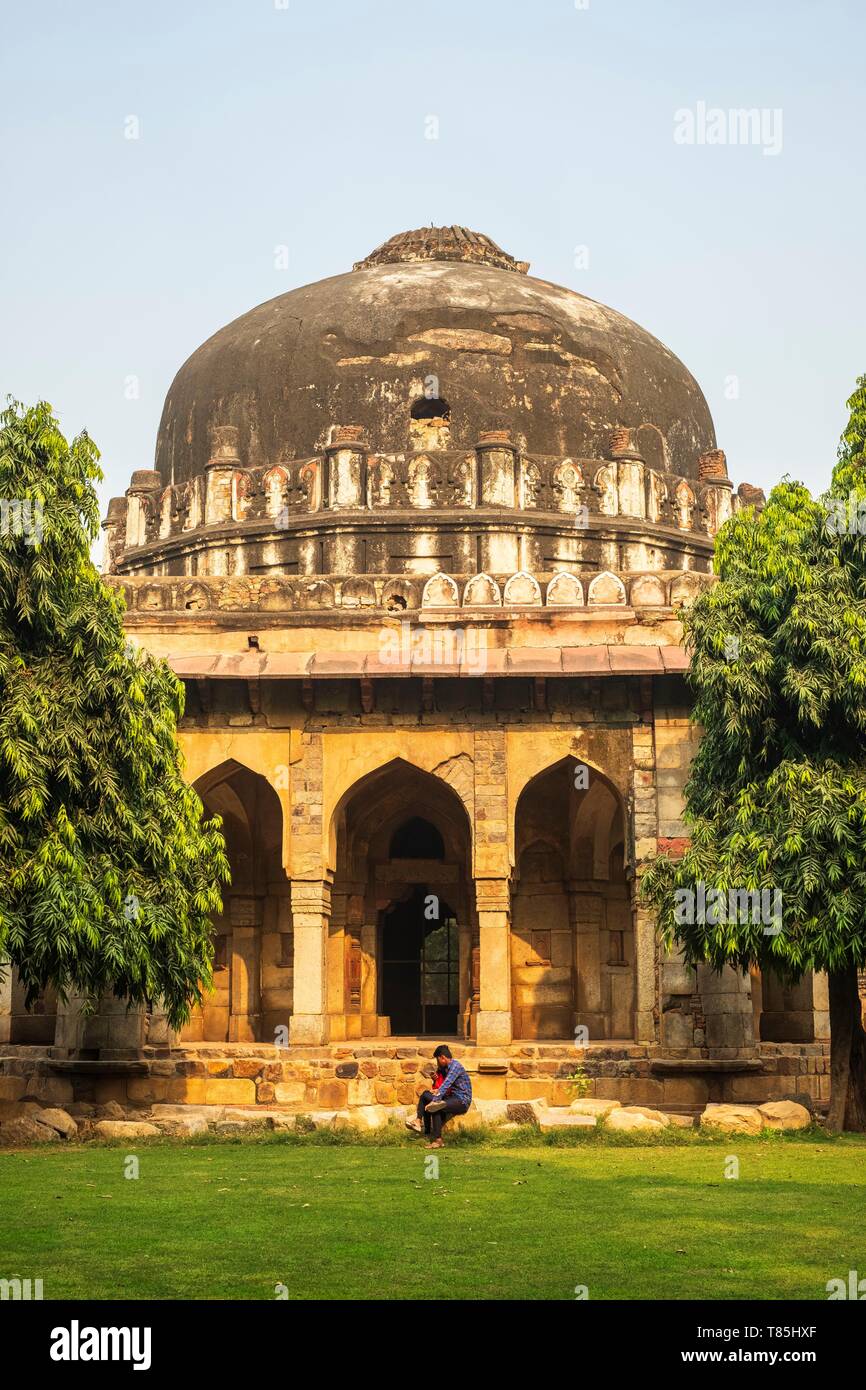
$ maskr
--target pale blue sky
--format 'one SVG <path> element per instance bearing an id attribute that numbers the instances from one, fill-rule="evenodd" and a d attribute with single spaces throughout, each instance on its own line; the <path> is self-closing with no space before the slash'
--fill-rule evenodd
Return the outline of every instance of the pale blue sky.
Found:
<path id="1" fill-rule="evenodd" d="M 397 0 L 263 0 L 39 0 L 5 0 L 0 83 L 3 176 L 1 391 L 51 401 L 69 435 L 85 425 L 103 450 L 107 496 L 124 491 L 133 468 L 150 467 L 162 401 L 175 371 L 195 347 L 224 323 L 278 292 L 342 271 L 398 230 L 457 222 L 487 233 L 538 274 L 606 302 L 644 325 L 686 361 L 708 398 L 733 478 L 769 486 L 786 471 L 819 489 L 827 483 L 854 378 L 866 369 L 864 268 L 863 86 L 866 16 L 861 0 L 604 0 L 461 0 L 418 6 Z M 767 156 L 760 145 L 676 144 L 675 111 L 708 107 L 782 109 L 782 153 Z M 275 268 L 274 247 L 289 247 L 288 269 Z M 439 140 L 424 138 L 430 115 L 439 118 Z M 140 121 L 140 139 L 124 138 L 129 116 Z M 126 399 L 131 375 L 140 383 L 139 399 Z M 588 247 L 588 267 L 574 265 L 579 246 Z"/>

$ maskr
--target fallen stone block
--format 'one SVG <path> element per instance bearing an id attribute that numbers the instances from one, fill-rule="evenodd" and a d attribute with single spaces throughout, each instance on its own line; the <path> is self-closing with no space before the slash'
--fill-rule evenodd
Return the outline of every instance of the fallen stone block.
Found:
<path id="1" fill-rule="evenodd" d="M 666 1112 L 662 1112 L 654 1108 L 641 1105 L 631 1105 L 633 1106 L 621 1107 L 628 1113 L 641 1115 L 650 1120 L 660 1124 L 663 1127 L 668 1127 L 670 1123 L 670 1117 Z"/>
<path id="2" fill-rule="evenodd" d="M 597 1118 L 606 1118 L 613 1110 L 621 1108 L 621 1102 L 617 1100 L 594 1098 L 581 1098 L 571 1102 L 569 1108 L 573 1113 L 581 1115 L 591 1115 Z"/>
<path id="3" fill-rule="evenodd" d="M 812 1121 L 812 1116 L 806 1107 L 796 1102 L 782 1100 L 759 1104 L 758 1109 L 765 1126 L 772 1129 L 789 1130 L 799 1130 L 809 1127 Z"/>
<path id="4" fill-rule="evenodd" d="M 607 1130 L 621 1132 L 664 1132 L 666 1124 L 639 1111 L 628 1108 L 620 1108 L 612 1112 L 605 1120 Z"/>
<path id="5" fill-rule="evenodd" d="M 78 1132 L 78 1124 L 66 1111 L 56 1108 L 49 1108 L 40 1111 L 38 1117 L 34 1116 L 40 1124 L 46 1125 L 55 1130 L 65 1139 L 75 1138 Z"/>
<path id="6" fill-rule="evenodd" d="M 371 1105 L 353 1107 L 345 1119 L 341 1112 L 334 1118 L 334 1127 L 363 1130 L 375 1130 L 384 1127 L 388 1122 L 390 1112 L 387 1107 Z"/>
<path id="7" fill-rule="evenodd" d="M 537 1123 L 540 1130 L 548 1130 L 560 1128 L 597 1128 L 597 1117 L 593 1115 L 577 1113 L 567 1108 L 552 1108 L 538 1114 Z"/>
<path id="8" fill-rule="evenodd" d="M 59 1142 L 60 1135 L 54 1128 L 27 1117 L 21 1117 L 4 1121 L 0 1126 L 0 1147 L 18 1147 L 38 1143 Z"/>
<path id="9" fill-rule="evenodd" d="M 708 1104 L 700 1117 L 700 1127 L 714 1129 L 724 1133 L 757 1134 L 761 1131 L 764 1121 L 757 1106 L 729 1104 Z"/>
<path id="10" fill-rule="evenodd" d="M 199 1116 L 181 1116 L 157 1121 L 157 1126 L 161 1132 L 169 1136 L 181 1138 L 188 1137 L 201 1133 L 208 1133 L 210 1128 L 208 1121 Z"/>
<path id="11" fill-rule="evenodd" d="M 537 1125 L 539 1116 L 547 1107 L 545 1101 L 540 1099 L 533 1100 L 507 1101 L 507 1116 L 510 1121 L 520 1124 L 530 1124 Z"/>
<path id="12" fill-rule="evenodd" d="M 491 1125 L 503 1125 L 508 1119 L 508 1112 L 509 1102 L 502 1099 L 478 1099 L 474 1104 L 484 1123 Z"/>
<path id="13" fill-rule="evenodd" d="M 695 1126 L 695 1117 L 690 1115 L 670 1114 L 668 1118 L 671 1126 L 686 1129 L 693 1129 Z"/>
<path id="14" fill-rule="evenodd" d="M 109 1139 L 128 1141 L 158 1136 L 160 1132 L 157 1126 L 150 1122 L 140 1121 L 100 1120 L 94 1125 L 94 1136 Z"/>

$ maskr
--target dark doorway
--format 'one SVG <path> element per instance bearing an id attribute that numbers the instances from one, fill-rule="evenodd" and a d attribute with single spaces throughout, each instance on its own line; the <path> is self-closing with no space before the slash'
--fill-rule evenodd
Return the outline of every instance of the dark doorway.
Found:
<path id="1" fill-rule="evenodd" d="M 392 1035 L 453 1035 L 457 1034 L 459 945 L 457 923 L 450 908 L 421 885 L 416 885 L 408 898 L 382 914 L 382 1014 L 389 1016 Z"/>

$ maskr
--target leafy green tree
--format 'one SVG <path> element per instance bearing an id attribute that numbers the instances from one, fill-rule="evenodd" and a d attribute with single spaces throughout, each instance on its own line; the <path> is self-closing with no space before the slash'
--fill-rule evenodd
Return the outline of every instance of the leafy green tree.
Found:
<path id="1" fill-rule="evenodd" d="M 683 616 L 685 636 L 692 655 L 690 681 L 696 696 L 693 717 L 705 730 L 685 790 L 689 845 L 680 859 L 660 855 L 643 875 L 642 894 L 655 909 L 665 944 L 680 943 L 687 961 L 775 970 L 794 982 L 807 971 L 828 972 L 831 1028 L 831 1128 L 866 1129 L 866 1047 L 856 973 L 866 967 L 866 381 L 862 376 L 848 404 L 851 412 L 828 494 L 815 501 L 803 485 L 786 480 L 773 490 L 762 513 L 744 509 L 723 527 L 717 539 L 715 567 L 719 579 Z M 781 894 L 779 920 L 742 921 L 730 891 L 765 890 Z M 702 920 L 690 920 L 688 892 L 700 883 L 725 895 Z"/>
<path id="2" fill-rule="evenodd" d="M 83 996 L 86 1011 L 105 992 L 136 1003 L 161 1000 L 172 1027 L 180 1027 L 212 978 L 211 914 L 221 908 L 220 883 L 229 877 L 219 819 L 203 822 L 201 801 L 183 780 L 175 727 L 183 709 L 183 687 L 164 663 L 135 651 L 123 633 L 123 600 L 104 585 L 89 556 L 100 521 L 94 482 L 102 478 L 97 447 L 84 432 L 68 444 L 48 404 L 27 408 L 13 401 L 0 414 L 0 799 L 0 961 L 12 962 L 26 987 L 28 1005 L 47 987 Z"/>

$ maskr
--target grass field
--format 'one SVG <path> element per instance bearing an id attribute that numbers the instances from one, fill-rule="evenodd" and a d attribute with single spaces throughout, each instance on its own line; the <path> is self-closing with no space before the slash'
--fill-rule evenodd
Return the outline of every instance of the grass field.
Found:
<path id="1" fill-rule="evenodd" d="M 674 1142 L 641 1145 L 603 1140 L 545 1143 L 537 1137 L 458 1136 L 439 1156 L 439 1178 L 425 1178 L 426 1152 L 407 1136 L 347 1142 L 325 1134 L 195 1142 L 150 1141 L 132 1150 L 89 1143 L 0 1154 L 0 1277 L 43 1278 L 45 1298 L 273 1299 L 280 1283 L 292 1299 L 351 1298 L 574 1299 L 577 1285 L 586 1285 L 591 1298 L 826 1299 L 826 1280 L 866 1266 L 866 1143 L 863 1136 L 827 1140 L 816 1135 L 712 1140 L 680 1133 Z M 132 1152 L 139 1159 L 138 1179 L 123 1176 Z M 739 1178 L 724 1177 L 729 1155 L 739 1159 Z"/>

